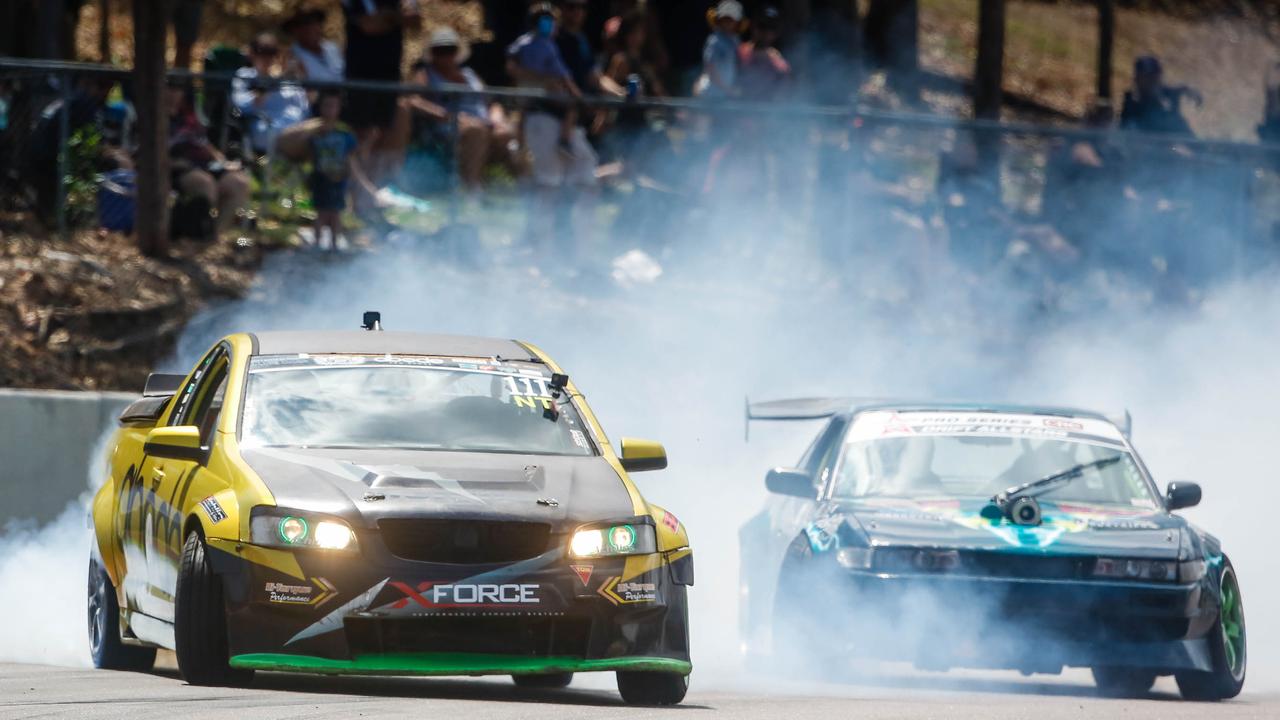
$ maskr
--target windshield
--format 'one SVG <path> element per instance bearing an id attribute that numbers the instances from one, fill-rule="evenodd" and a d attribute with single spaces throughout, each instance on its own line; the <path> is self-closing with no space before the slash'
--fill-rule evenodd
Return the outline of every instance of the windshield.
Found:
<path id="1" fill-rule="evenodd" d="M 297 447 L 388 448 L 592 456 L 595 452 L 576 409 L 562 396 L 558 401 L 550 398 L 549 375 L 525 363 L 480 363 L 437 358 L 329 356 L 261 356 L 252 360 L 246 392 L 240 440 L 242 447 Z M 543 415 L 553 405 L 560 412 L 554 421 Z"/>
<path id="2" fill-rule="evenodd" d="M 893 413 L 886 423 L 875 422 L 875 428 L 860 427 L 861 416 L 848 433 L 838 465 L 833 495 L 850 498 L 879 496 L 909 498 L 968 497 L 984 499 L 1015 486 L 1058 473 L 1078 465 L 1120 454 L 1121 462 L 1087 472 L 1074 481 L 1039 496 L 1042 500 L 1148 508 L 1158 507 L 1153 494 L 1133 458 L 1113 427 L 1110 432 L 1092 432 L 1081 422 L 1035 416 L 1013 416 L 1033 419 L 1032 424 L 1012 423 L 988 423 L 988 419 L 967 415 L 964 422 L 943 423 L 918 417 L 925 413 Z"/>

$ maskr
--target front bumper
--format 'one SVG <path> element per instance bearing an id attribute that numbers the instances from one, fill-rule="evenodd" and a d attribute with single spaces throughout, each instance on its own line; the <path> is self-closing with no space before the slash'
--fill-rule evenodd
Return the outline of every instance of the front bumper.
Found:
<path id="1" fill-rule="evenodd" d="M 959 576 L 940 574 L 891 574 L 844 571 L 839 592 L 846 594 L 845 613 L 836 622 L 836 636 L 849 639 L 851 647 L 883 659 L 909 660 L 925 666 L 1002 668 L 1038 672 L 1059 672 L 1063 666 L 1090 667 L 1103 665 L 1148 668 L 1163 672 L 1212 669 L 1207 637 L 1217 613 L 1200 583 L 1168 584 Z"/>
<path id="2" fill-rule="evenodd" d="M 633 557 L 570 561 L 560 546 L 534 558 L 510 564 L 467 565 L 406 561 L 366 543 L 360 553 L 268 549 L 237 543 L 210 541 L 210 557 L 223 580 L 228 617 L 229 651 L 232 667 L 340 674 L 466 675 L 635 670 L 690 672 L 686 586 L 692 582 L 692 555 L 688 549 Z"/>

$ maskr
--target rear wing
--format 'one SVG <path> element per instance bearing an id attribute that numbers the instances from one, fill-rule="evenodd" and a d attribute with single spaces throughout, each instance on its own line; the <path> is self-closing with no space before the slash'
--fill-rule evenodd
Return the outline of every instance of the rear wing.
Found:
<path id="1" fill-rule="evenodd" d="M 894 398 L 880 397 L 810 397 L 767 401 L 752 403 L 747 397 L 745 405 L 744 440 L 749 441 L 750 422 L 755 421 L 808 421 L 824 419 L 858 406 L 892 402 Z M 1117 427 L 1126 439 L 1131 439 L 1133 423 L 1131 413 L 1127 409 L 1117 413 L 1109 413 L 1101 416 Z M 1054 414 L 1060 413 L 1065 415 L 1084 414 L 1098 417 L 1098 414 L 1086 411 L 1058 409 Z M 1026 411 L 1031 412 L 1036 411 L 1029 407 Z M 1046 409 L 1040 412 L 1054 412 Z"/>
<path id="2" fill-rule="evenodd" d="M 1124 409 L 1121 414 L 1111 415 L 1107 415 L 1107 420 L 1115 424 L 1127 441 L 1131 440 L 1132 428 L 1132 416 L 1128 409 Z"/>
<path id="3" fill-rule="evenodd" d="M 840 412 L 848 409 L 868 398 L 840 397 L 809 397 L 766 401 L 753 403 L 747 398 L 745 404 L 745 421 L 744 440 L 749 441 L 750 421 L 809 421 L 829 418 Z"/>

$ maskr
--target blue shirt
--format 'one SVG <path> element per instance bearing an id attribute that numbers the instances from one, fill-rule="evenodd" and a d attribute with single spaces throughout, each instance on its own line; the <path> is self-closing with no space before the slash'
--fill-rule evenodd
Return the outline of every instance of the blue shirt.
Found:
<path id="1" fill-rule="evenodd" d="M 711 98 L 721 98 L 728 97 L 728 92 L 721 86 L 710 82 L 709 70 L 714 67 L 721 83 L 731 89 L 737 85 L 738 57 L 738 39 L 736 35 L 718 30 L 708 37 L 704 47 L 703 58 L 704 74 L 698 85 L 698 95 Z"/>
<path id="2" fill-rule="evenodd" d="M 273 149 L 275 140 L 282 129 L 306 119 L 309 114 L 309 104 L 305 91 L 295 85 L 280 85 L 264 92 L 264 100 L 260 106 L 257 101 L 259 93 L 253 89 L 253 81 L 259 77 L 255 68 L 243 68 L 236 73 L 232 91 L 232 101 L 248 121 L 253 148 L 261 152 L 269 152 Z"/>
<path id="3" fill-rule="evenodd" d="M 568 79 L 571 75 L 553 38 L 534 33 L 526 33 L 518 38 L 508 49 L 507 53 L 522 69 L 542 75 Z"/>
<path id="4" fill-rule="evenodd" d="M 357 146 L 357 138 L 343 125 L 338 125 L 331 130 L 313 135 L 310 141 L 313 160 L 313 175 L 335 183 L 344 183 L 348 176 L 348 159 Z"/>

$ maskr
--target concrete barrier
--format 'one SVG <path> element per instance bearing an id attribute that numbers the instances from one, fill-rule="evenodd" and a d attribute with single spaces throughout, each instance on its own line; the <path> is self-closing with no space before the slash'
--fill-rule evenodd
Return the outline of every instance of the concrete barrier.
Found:
<path id="1" fill-rule="evenodd" d="M 102 458 L 92 456 L 105 431 L 113 427 L 120 409 L 139 396 L 133 394 L 62 391 L 0 390 L 0 529 L 11 520 L 46 522 L 57 516 L 69 502 L 88 489 L 90 472 L 101 473 L 104 467 Z"/>

